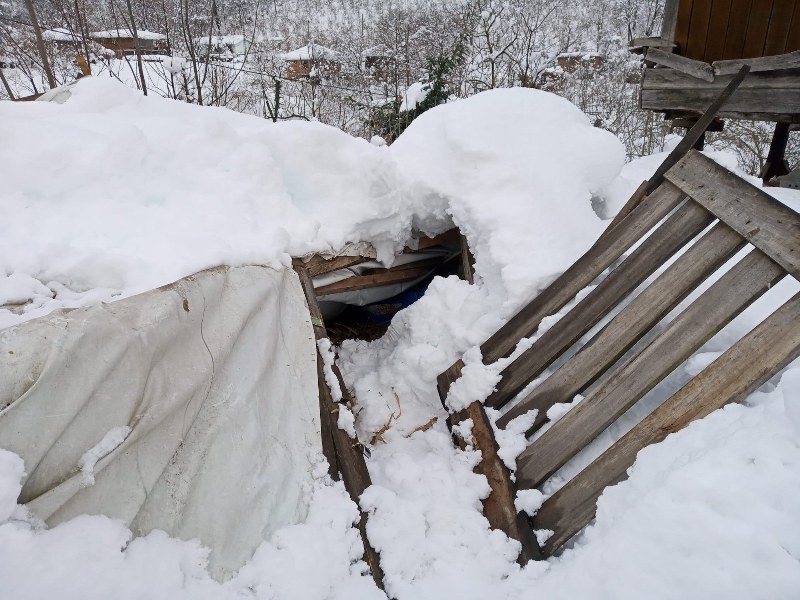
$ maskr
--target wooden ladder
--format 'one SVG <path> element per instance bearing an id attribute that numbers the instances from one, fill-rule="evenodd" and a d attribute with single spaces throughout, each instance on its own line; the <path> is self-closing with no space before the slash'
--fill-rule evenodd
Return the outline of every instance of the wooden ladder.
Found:
<path id="1" fill-rule="evenodd" d="M 550 555 L 593 519 L 597 500 L 605 487 L 624 480 L 639 450 L 757 389 L 800 354 L 800 294 L 796 295 L 709 365 L 552 496 L 548 498 L 532 520 L 514 508 L 515 490 L 535 488 L 544 482 L 733 319 L 787 274 L 800 279 L 800 215 L 696 151 L 691 151 L 666 172 L 659 186 L 600 238 L 593 247 L 480 347 L 486 365 L 510 355 L 520 340 L 535 334 L 543 318 L 560 312 L 578 293 L 609 271 L 599 284 L 503 370 L 501 382 L 483 404 L 476 402 L 448 419 L 451 426 L 471 417 L 473 423 L 471 443 L 483 452 L 477 470 L 486 475 L 493 490 L 483 505 L 489 523 L 522 543 L 521 562 Z M 508 409 L 496 424 L 504 429 L 512 419 L 534 409 L 538 411 L 528 436 L 547 423 L 546 411 L 556 403 L 570 403 L 578 393 L 586 397 L 526 448 L 517 460 L 516 484 L 497 455 L 497 443 L 483 406 Z M 668 323 L 656 327 L 675 308 L 749 243 L 754 247 Z M 444 403 L 451 383 L 459 376 L 464 363 L 460 360 L 439 376 L 439 393 Z M 582 337 L 618 309 L 614 317 L 562 365 L 558 362 Z M 530 382 L 558 364 L 535 388 L 518 397 Z M 540 546 L 532 532 L 545 529 L 555 532 Z M 666 266 L 656 278 L 648 282 L 653 273 Z"/>

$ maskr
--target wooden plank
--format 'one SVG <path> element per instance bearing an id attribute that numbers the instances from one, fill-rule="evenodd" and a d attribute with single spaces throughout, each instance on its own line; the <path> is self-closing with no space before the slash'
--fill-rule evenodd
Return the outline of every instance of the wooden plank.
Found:
<path id="1" fill-rule="evenodd" d="M 532 430 L 540 428 L 546 421 L 546 411 L 555 403 L 570 402 L 576 394 L 585 389 L 627 352 L 655 325 L 740 249 L 745 246 L 745 241 L 734 231 L 722 223 L 718 223 L 697 241 L 653 282 L 635 298 L 576 354 L 500 418 L 497 423 L 499 427 L 505 427 L 512 419 L 534 408 L 538 411 Z"/>
<path id="2" fill-rule="evenodd" d="M 670 44 L 674 42 L 678 15 L 679 4 L 679 0 L 666 0 L 663 13 L 661 35 L 660 37 Z"/>
<path id="3" fill-rule="evenodd" d="M 338 427 L 337 420 L 334 416 L 338 410 L 338 405 L 333 399 L 329 388 L 325 381 L 321 365 L 323 361 L 318 348 L 317 356 L 320 397 L 322 434 L 323 438 L 323 451 L 330 451 L 330 445 L 326 446 L 326 435 L 332 439 L 335 456 L 333 463 L 337 465 L 345 486 L 352 500 L 358 505 L 360 496 L 372 483 L 360 445 L 349 437 L 347 433 Z M 301 260 L 295 258 L 293 265 L 299 277 L 307 302 L 315 334 L 317 341 L 328 337 L 316 297 L 311 276 L 304 268 Z M 379 589 L 384 590 L 383 573 L 380 564 L 380 556 L 370 543 L 366 533 L 367 512 L 360 510 L 359 529 L 364 547 L 364 559 L 369 567 L 374 580 Z M 345 399 L 349 399 L 349 394 L 337 365 L 333 365 L 333 369 Z"/>
<path id="4" fill-rule="evenodd" d="M 595 514 L 597 499 L 606 487 L 625 479 L 627 469 L 634 463 L 637 453 L 644 447 L 661 441 L 671 433 L 682 429 L 692 421 L 702 418 L 729 403 L 739 401 L 761 386 L 800 355 L 800 294 L 798 294 L 760 324 L 630 431 L 544 503 L 534 519 L 534 528 L 555 531 L 543 547 L 544 553 L 550 554 L 591 521 Z"/>
<path id="5" fill-rule="evenodd" d="M 796 115 L 800 114 L 800 95 L 796 89 L 745 89 L 736 91 L 720 110 L 718 114 L 722 118 L 728 113 L 736 112 L 746 114 L 758 113 Z M 640 105 L 644 109 L 666 111 L 684 111 L 701 113 L 715 97 L 717 92 L 713 89 L 647 90 L 642 89 Z"/>
<path id="6" fill-rule="evenodd" d="M 613 219 L 609 225 L 603 233 L 601 237 L 607 235 L 629 215 L 645 198 L 648 185 L 648 181 L 643 181 Z"/>
<path id="7" fill-rule="evenodd" d="M 518 459 L 517 486 L 523 489 L 537 486 L 561 467 L 700 347 L 785 275 L 785 271 L 759 250 L 754 249 L 679 315 L 653 340 L 620 367 L 580 403 L 566 414 L 521 454 Z"/>
<path id="8" fill-rule="evenodd" d="M 428 271 L 437 268 L 444 262 L 445 256 L 441 255 L 436 255 L 427 259 L 418 260 L 396 265 L 389 268 L 384 267 L 366 268 L 358 276 L 379 275 L 390 272 L 395 273 L 408 270 L 417 269 Z M 426 256 L 423 254 L 420 256 Z"/>
<path id="9" fill-rule="evenodd" d="M 347 292 L 393 284 L 402 283 L 413 281 L 431 273 L 432 267 L 416 267 L 418 268 L 388 269 L 383 272 L 369 275 L 354 276 L 340 281 L 317 288 L 317 296 L 321 297 L 339 293 Z"/>
<path id="10" fill-rule="evenodd" d="M 454 244 L 459 244 L 460 231 L 455 227 L 433 237 L 424 236 L 417 239 L 415 248 L 406 249 L 412 252 L 439 245 Z"/>
<path id="11" fill-rule="evenodd" d="M 465 440 L 458 435 L 454 434 L 457 444 L 464 450 L 469 444 L 481 452 L 481 460 L 474 471 L 485 476 L 491 488 L 489 496 L 482 501 L 484 514 L 492 528 L 500 530 L 521 543 L 521 551 L 517 561 L 523 565 L 530 560 L 542 559 L 542 553 L 528 521 L 527 516 L 517 512 L 515 505 L 516 489 L 510 478 L 510 472 L 498 455 L 499 448 L 496 442 L 491 422 L 480 402 L 474 402 L 466 409 L 452 415 L 447 419 L 450 429 L 468 419 L 472 419 L 471 440 Z"/>
<path id="12" fill-rule="evenodd" d="M 767 33 L 764 49 L 765 56 L 777 55 L 785 53 L 793 12 L 795 7 L 795 3 L 788 0 L 774 2 Z"/>
<path id="13" fill-rule="evenodd" d="M 786 44 L 786 53 L 800 50 L 800 2 L 795 0 L 795 6 L 789 31 Z"/>
<path id="14" fill-rule="evenodd" d="M 687 202 L 672 215 L 575 307 L 546 332 L 530 347 L 505 368 L 494 392 L 486 398 L 485 405 L 494 408 L 502 407 L 517 394 L 533 379 L 538 376 L 559 356 L 582 337 L 616 306 L 660 267 L 674 254 L 705 229 L 715 218 L 697 203 Z"/>
<path id="15" fill-rule="evenodd" d="M 474 258 L 469 246 L 467 239 L 464 235 L 460 235 L 461 258 L 462 270 L 464 278 L 468 283 L 473 284 L 474 282 Z"/>
<path id="16" fill-rule="evenodd" d="M 744 45 L 741 58 L 752 58 L 764 56 L 764 48 L 770 17 L 775 0 L 752 0 L 747 27 Z"/>
<path id="17" fill-rule="evenodd" d="M 743 56 L 743 52 L 747 29 L 747 24 L 752 0 L 733 0 L 731 8 L 731 14 L 728 24 L 723 54 L 722 59 L 741 59 Z"/>
<path id="18" fill-rule="evenodd" d="M 672 69 L 665 68 L 663 69 L 645 69 L 642 83 L 642 89 L 650 90 L 667 89 L 722 89 L 729 84 L 733 76 L 729 75 L 718 75 L 713 82 L 700 82 L 696 78 Z M 784 71 L 763 71 L 761 72 L 750 72 L 739 85 L 739 89 L 787 89 L 800 90 L 800 73 L 795 73 Z"/>
<path id="19" fill-rule="evenodd" d="M 693 6 L 693 0 L 679 0 L 679 4 L 677 14 L 675 32 L 673 40 L 678 46 L 676 54 L 684 54 L 687 46 Z"/>
<path id="20" fill-rule="evenodd" d="M 714 0 L 711 10 L 709 21 L 703 61 L 709 63 L 723 58 L 727 30 L 730 17 L 733 0 Z"/>
<path id="21" fill-rule="evenodd" d="M 713 82 L 715 75 L 711 65 L 676 54 L 665 52 L 656 48 L 652 48 L 647 51 L 645 59 L 650 62 L 677 70 L 681 72 L 706 82 Z"/>
<path id="22" fill-rule="evenodd" d="M 556 313 L 580 291 L 593 281 L 648 231 L 675 208 L 686 197 L 674 186 L 666 182 L 647 198 L 607 235 L 602 236 L 593 247 L 485 342 L 481 347 L 484 363 L 490 364 L 510 353 L 521 338 L 529 336 L 536 331 L 543 317 Z M 438 386 L 441 398 L 445 398 L 450 384 L 460 372 L 457 362 L 438 377 Z"/>
<path id="23" fill-rule="evenodd" d="M 641 38 L 633 38 L 629 43 L 629 51 L 638 54 L 642 53 L 649 48 L 658 48 L 670 52 L 677 46 L 670 40 L 659 37 L 643 37 Z"/>
<path id="24" fill-rule="evenodd" d="M 712 6 L 712 0 L 694 0 L 692 11 L 689 35 L 685 49 L 681 54 L 688 58 L 702 61 L 705 53 L 705 49 L 708 38 L 708 30 Z"/>
<path id="25" fill-rule="evenodd" d="M 339 256 L 328 258 L 319 255 L 315 255 L 305 261 L 301 260 L 300 264 L 308 272 L 309 276 L 314 277 L 345 268 L 366 262 L 376 260 L 373 258 L 358 256 Z"/>
<path id="26" fill-rule="evenodd" d="M 696 152 L 691 152 L 666 174 L 667 179 L 672 182 L 780 265 L 796 278 L 800 279 L 800 215 L 759 189 L 734 175 L 703 154 Z"/>
<path id="27" fill-rule="evenodd" d="M 750 73 L 759 73 L 771 71 L 792 70 L 800 69 L 800 50 L 796 50 L 788 53 L 766 57 L 743 59 L 715 61 L 712 65 L 715 75 L 731 75 L 737 73 L 743 64 L 750 65 Z"/>

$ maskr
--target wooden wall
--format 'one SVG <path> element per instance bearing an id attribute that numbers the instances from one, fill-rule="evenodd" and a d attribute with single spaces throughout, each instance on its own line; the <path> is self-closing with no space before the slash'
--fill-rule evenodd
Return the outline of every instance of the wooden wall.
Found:
<path id="1" fill-rule="evenodd" d="M 668 29 L 674 24 L 673 40 L 678 46 L 675 52 L 688 58 L 707 62 L 731 59 L 742 59 L 776 55 L 800 50 L 800 0 L 667 0 L 665 24 Z"/>

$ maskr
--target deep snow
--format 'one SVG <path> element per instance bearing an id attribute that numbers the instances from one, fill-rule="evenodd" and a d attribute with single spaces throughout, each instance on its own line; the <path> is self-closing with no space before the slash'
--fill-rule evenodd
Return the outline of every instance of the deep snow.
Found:
<path id="1" fill-rule="evenodd" d="M 623 147 L 562 98 L 531 90 L 497 90 L 426 112 L 389 148 L 377 146 L 315 123 L 271 123 L 225 111 L 146 97 L 108 80 L 86 80 L 65 104 L 0 102 L 0 172 L 3 189 L 0 242 L 0 303 L 31 300 L 22 316 L 0 310 L 0 328 L 60 307 L 97 302 L 147 289 L 217 263 L 286 265 L 290 255 L 335 248 L 349 241 L 372 241 L 387 261 L 416 228 L 433 234 L 457 223 L 476 252 L 476 286 L 451 277 L 435 279 L 422 299 L 396 315 L 386 336 L 374 343 L 347 341 L 338 351 L 338 363 L 357 400 L 355 430 L 364 442 L 376 438 L 368 464 L 374 484 L 360 499 L 369 511 L 368 537 L 381 553 L 388 591 L 396 598 L 796 598 L 800 580 L 800 368 L 791 369 L 740 405 L 728 406 L 641 453 L 627 481 L 606 490 L 599 502 L 597 519 L 562 556 L 521 569 L 515 564 L 516 543 L 488 527 L 479 506 L 488 489 L 485 479 L 471 472 L 478 455 L 453 448 L 435 388 L 435 376 L 465 351 L 474 367 L 474 386 L 491 387 L 491 369 L 482 368 L 475 347 L 590 246 L 605 226 L 592 210 L 592 199 L 610 216 L 662 159 L 653 156 L 622 167 Z M 278 531 L 234 578 L 222 584 L 210 579 L 205 569 L 206 553 L 196 542 L 170 539 L 158 532 L 133 540 L 125 527 L 102 516 L 83 516 L 48 530 L 15 502 L 24 466 L 15 455 L 0 451 L 0 523 L 0 560 L 0 589 L 11 598 L 380 598 L 360 558 L 356 507 L 318 465 L 307 522 Z M 548 493 L 776 306 L 798 288 L 796 282 L 780 285 L 711 341 L 548 483 Z M 507 462 L 519 451 L 522 424 L 500 439 Z M 519 497 L 519 507 L 534 511 L 543 496 L 530 492 Z M 800 194 L 779 192 L 780 199 L 798 209 Z"/>

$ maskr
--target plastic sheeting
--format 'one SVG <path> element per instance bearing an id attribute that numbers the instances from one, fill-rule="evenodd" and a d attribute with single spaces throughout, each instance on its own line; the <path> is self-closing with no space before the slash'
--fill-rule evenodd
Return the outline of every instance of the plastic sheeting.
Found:
<path id="1" fill-rule="evenodd" d="M 80 514 L 102 514 L 125 521 L 139 535 L 158 528 L 182 539 L 198 538 L 211 549 L 210 566 L 216 577 L 224 577 L 248 560 L 259 543 L 279 527 L 303 520 L 306 511 L 303 488 L 321 451 L 315 341 L 304 296 L 295 272 L 251 266 L 207 270 L 162 288 L 110 304 L 55 313 L 0 332 L 0 445 L 24 457 L 27 472 L 20 500 L 51 526 Z"/>

